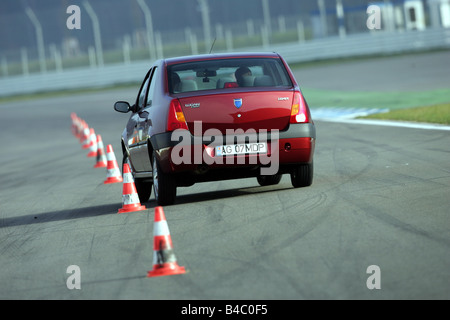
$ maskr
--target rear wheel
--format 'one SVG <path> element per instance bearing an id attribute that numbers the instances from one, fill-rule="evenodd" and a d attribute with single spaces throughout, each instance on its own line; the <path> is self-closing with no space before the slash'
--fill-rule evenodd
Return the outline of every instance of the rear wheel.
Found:
<path id="1" fill-rule="evenodd" d="M 152 162 L 153 178 L 153 186 L 155 198 L 158 205 L 170 205 L 175 202 L 176 194 L 176 184 L 174 178 L 170 175 L 162 171 L 156 156 L 155 152 L 153 152 Z"/>
<path id="2" fill-rule="evenodd" d="M 149 180 L 135 179 L 134 176 L 130 162 L 128 157 L 125 153 L 123 156 L 122 167 L 122 176 L 124 171 L 123 169 L 125 162 L 129 165 L 134 181 L 134 182 L 139 199 L 141 203 L 146 202 L 148 201 L 151 195 L 152 187 L 152 180 Z"/>
<path id="3" fill-rule="evenodd" d="M 313 178 L 313 163 L 309 163 L 311 164 L 304 164 L 300 165 L 294 169 L 293 170 L 290 175 L 291 177 L 291 182 L 294 188 L 305 187 L 309 186 L 312 184 Z"/>
<path id="4" fill-rule="evenodd" d="M 281 180 L 282 176 L 282 174 L 277 174 L 273 175 L 261 175 L 257 177 L 257 180 L 260 185 L 261 186 L 265 186 L 274 185 L 278 184 Z"/>

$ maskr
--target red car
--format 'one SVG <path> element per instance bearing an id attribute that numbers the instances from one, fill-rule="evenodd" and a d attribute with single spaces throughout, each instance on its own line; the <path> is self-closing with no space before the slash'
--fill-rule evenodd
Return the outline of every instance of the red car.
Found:
<path id="1" fill-rule="evenodd" d="M 114 110 L 125 113 L 132 112 L 122 136 L 123 163 L 128 163 L 134 176 L 136 188 L 141 202 L 148 201 L 152 188 L 158 205 L 167 205 L 175 203 L 177 187 L 190 186 L 198 182 L 213 181 L 238 178 L 256 177 L 259 184 L 265 186 L 279 183 L 283 174 L 290 174 L 292 184 L 295 188 L 310 186 L 313 179 L 313 158 L 316 134 L 309 108 L 289 67 L 282 57 L 275 53 L 235 53 L 231 54 L 211 54 L 157 60 L 147 73 L 141 86 L 135 103 L 131 107 L 128 102 L 120 101 L 115 103 Z"/>

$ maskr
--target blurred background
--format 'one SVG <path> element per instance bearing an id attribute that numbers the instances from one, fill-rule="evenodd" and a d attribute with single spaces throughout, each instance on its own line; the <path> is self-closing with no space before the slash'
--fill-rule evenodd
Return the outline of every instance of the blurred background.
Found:
<path id="1" fill-rule="evenodd" d="M 254 51 L 276 51 L 283 55 L 289 63 L 358 56 L 377 55 L 446 48 L 450 48 L 450 0 L 382 0 L 378 1 L 354 0 L 164 0 L 1 0 L 0 5 L 0 96 L 4 96 L 34 92 L 106 86 L 140 81 L 153 60 L 166 57 L 206 53 L 211 52 Z"/>

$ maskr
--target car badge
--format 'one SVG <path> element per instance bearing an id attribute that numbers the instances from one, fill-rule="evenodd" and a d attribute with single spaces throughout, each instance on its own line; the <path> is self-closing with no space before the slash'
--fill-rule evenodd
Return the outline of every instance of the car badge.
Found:
<path id="1" fill-rule="evenodd" d="M 200 103 L 188 103 L 190 104 L 185 104 L 185 107 L 196 108 L 200 107 Z"/>
<path id="2" fill-rule="evenodd" d="M 243 103 L 242 102 L 242 98 L 240 99 L 234 99 L 234 103 L 235 107 L 239 109 L 240 108 L 241 108 Z"/>

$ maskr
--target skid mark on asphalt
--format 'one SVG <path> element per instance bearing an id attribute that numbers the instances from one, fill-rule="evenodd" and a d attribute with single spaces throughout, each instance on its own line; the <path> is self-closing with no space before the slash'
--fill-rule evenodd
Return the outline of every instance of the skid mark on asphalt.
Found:
<path id="1" fill-rule="evenodd" d="M 265 220 L 265 226 L 260 227 L 260 232 L 256 234 L 248 240 L 252 246 L 251 255 L 246 249 L 245 254 L 237 249 L 229 250 L 228 253 L 234 255 L 238 263 L 231 267 L 225 272 L 218 274 L 215 278 L 211 280 L 210 286 L 221 286 L 224 282 L 228 283 L 233 282 L 236 278 L 236 274 L 245 273 L 256 268 L 267 270 L 271 269 L 263 266 L 269 263 L 272 267 L 274 256 L 285 250 L 289 250 L 295 243 L 306 236 L 317 228 L 329 215 L 328 209 L 313 213 L 306 222 L 305 220 L 301 225 L 299 224 L 296 232 L 290 232 L 283 235 L 273 233 L 273 231 L 267 229 L 271 225 Z M 293 289 L 301 295 L 303 295 L 302 290 L 297 287 Z M 319 203 L 323 197 L 318 197 Z M 286 278 L 286 274 L 284 273 L 281 275 Z M 298 210 L 303 210 L 300 206 Z M 289 282 L 289 277 L 287 277 L 287 282 Z"/>
<path id="2" fill-rule="evenodd" d="M 387 213 L 380 209 L 370 204 L 359 201 L 355 201 L 355 199 L 344 193 L 341 193 L 341 197 L 345 199 L 349 203 L 363 212 L 369 215 L 387 225 L 398 229 L 427 239 L 445 246 L 450 247 L 450 242 L 449 240 L 426 231 L 425 229 L 413 225 L 407 222 L 401 220 L 395 217 L 391 214 Z"/>
<path id="3" fill-rule="evenodd" d="M 334 165 L 334 171 L 338 174 L 339 178 L 339 185 L 335 186 L 339 188 L 349 183 L 352 183 L 360 177 L 369 171 L 372 166 L 373 162 L 377 157 L 377 153 L 368 148 L 359 146 L 349 150 L 345 150 L 345 153 L 337 147 L 334 148 L 332 154 L 332 161 Z"/>

